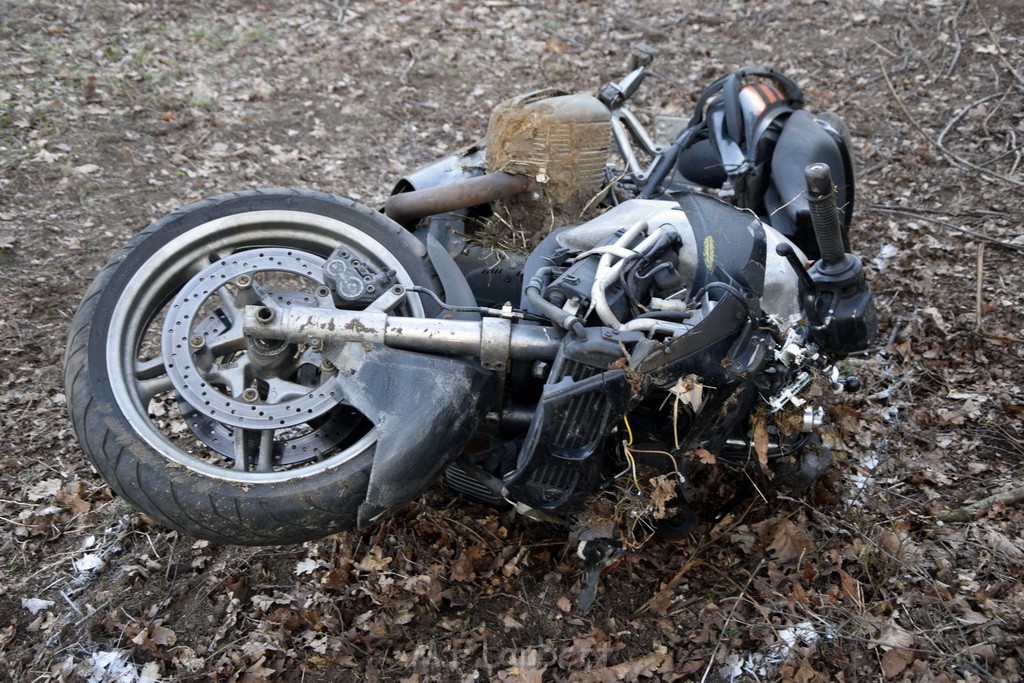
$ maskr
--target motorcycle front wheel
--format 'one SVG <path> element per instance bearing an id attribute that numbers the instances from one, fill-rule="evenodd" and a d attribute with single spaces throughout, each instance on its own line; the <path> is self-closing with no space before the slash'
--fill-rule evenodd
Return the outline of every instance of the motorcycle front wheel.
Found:
<path id="1" fill-rule="evenodd" d="M 73 427 L 87 456 L 118 495 L 168 527 L 214 542 L 253 545 L 297 543 L 353 527 L 367 488 L 377 435 L 374 425 L 341 398 L 334 366 L 319 354 L 315 344 L 273 344 L 244 338 L 241 325 L 243 306 L 271 299 L 275 306 L 333 305 L 323 278 L 323 263 L 336 248 L 349 249 L 361 273 L 385 273 L 400 285 L 437 288 L 422 245 L 398 225 L 378 213 L 344 199 L 308 190 L 260 190 L 228 194 L 194 204 L 159 220 L 129 242 L 102 270 L 87 292 L 71 325 L 65 356 L 65 388 Z M 432 313 L 414 296 L 395 313 L 420 316 Z"/>

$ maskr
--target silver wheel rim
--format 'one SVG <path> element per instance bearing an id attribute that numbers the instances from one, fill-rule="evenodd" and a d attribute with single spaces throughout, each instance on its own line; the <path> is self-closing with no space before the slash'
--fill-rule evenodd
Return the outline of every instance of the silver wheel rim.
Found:
<path id="1" fill-rule="evenodd" d="M 139 268 L 125 285 L 114 308 L 106 338 L 105 358 L 112 392 L 117 406 L 135 431 L 151 448 L 169 461 L 206 477 L 247 484 L 275 484 L 318 475 L 337 468 L 372 450 L 377 438 L 376 429 L 371 427 L 363 436 L 343 449 L 324 458 L 284 470 L 253 472 L 222 467 L 204 459 L 202 454 L 187 452 L 169 438 L 149 415 L 149 399 L 174 388 L 158 353 L 156 361 L 141 362 L 137 360 L 138 350 L 155 318 L 186 283 L 216 260 L 246 249 L 279 247 L 324 258 L 338 245 L 351 244 L 395 272 L 395 280 L 407 287 L 416 284 L 401 263 L 382 245 L 366 233 L 341 220 L 307 212 L 283 210 L 247 212 L 215 219 L 192 228 L 164 245 Z M 409 314 L 423 316 L 422 307 L 415 296 L 409 299 Z"/>

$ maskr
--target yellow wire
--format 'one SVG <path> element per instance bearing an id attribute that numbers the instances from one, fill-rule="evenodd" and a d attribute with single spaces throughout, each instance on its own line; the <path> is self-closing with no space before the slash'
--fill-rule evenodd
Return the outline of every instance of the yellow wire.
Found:
<path id="1" fill-rule="evenodd" d="M 623 441 L 623 450 L 630 464 L 633 480 L 638 492 L 642 494 L 642 489 L 639 482 L 637 472 L 636 464 L 627 444 Z"/>
<path id="2" fill-rule="evenodd" d="M 627 430 L 628 438 L 627 446 L 631 446 L 633 443 L 633 434 L 628 419 L 623 415 L 623 421 Z"/>

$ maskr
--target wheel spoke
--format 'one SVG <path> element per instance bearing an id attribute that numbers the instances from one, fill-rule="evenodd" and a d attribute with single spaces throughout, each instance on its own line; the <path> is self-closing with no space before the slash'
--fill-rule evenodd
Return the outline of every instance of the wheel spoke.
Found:
<path id="1" fill-rule="evenodd" d="M 216 290 L 217 297 L 219 297 L 223 305 L 221 308 L 233 321 L 238 308 L 237 297 L 226 284 Z"/>
<path id="2" fill-rule="evenodd" d="M 241 324 L 240 320 L 221 334 L 209 340 L 209 345 L 214 357 L 219 358 L 245 350 L 246 346 L 246 342 L 242 332 Z"/>
<path id="3" fill-rule="evenodd" d="M 273 457 L 274 429 L 261 430 L 259 449 L 256 467 L 256 472 L 269 472 L 273 471 Z"/>
<path id="4" fill-rule="evenodd" d="M 251 453 L 251 441 L 248 437 L 248 430 L 237 428 L 234 431 L 234 463 L 233 468 L 237 471 L 248 471 L 249 457 Z"/>
<path id="5" fill-rule="evenodd" d="M 136 389 L 143 404 L 147 405 L 155 397 L 160 394 L 174 389 L 173 383 L 167 373 L 164 361 L 160 356 L 147 361 L 136 361 L 134 371 Z"/>
<path id="6" fill-rule="evenodd" d="M 166 374 L 152 379 L 136 381 L 136 386 L 140 397 L 144 405 L 148 405 L 149 401 L 161 394 L 173 390 L 174 388 L 172 381 Z"/>
<path id="7" fill-rule="evenodd" d="M 264 430 L 234 429 L 234 460 L 233 469 L 240 471 L 247 471 L 250 465 L 255 465 L 255 471 L 265 473 L 273 471 L 273 451 L 275 430 L 271 429 Z"/>
<path id="8" fill-rule="evenodd" d="M 241 327 L 241 314 L 245 306 L 259 304 L 261 301 L 260 294 L 262 290 L 258 288 L 258 283 L 254 282 L 249 286 L 234 292 L 227 284 L 221 286 L 216 293 L 222 304 L 218 309 L 230 322 L 232 329 Z"/>
<path id="9" fill-rule="evenodd" d="M 208 383 L 225 387 L 227 394 L 240 399 L 241 393 L 247 386 L 246 375 L 248 364 L 244 357 L 236 362 L 223 365 L 215 365 L 213 369 L 205 378 Z"/>
<path id="10" fill-rule="evenodd" d="M 163 358 L 159 356 L 147 361 L 136 361 L 134 370 L 136 379 L 141 380 L 153 379 L 162 375 L 166 375 L 166 370 Z"/>

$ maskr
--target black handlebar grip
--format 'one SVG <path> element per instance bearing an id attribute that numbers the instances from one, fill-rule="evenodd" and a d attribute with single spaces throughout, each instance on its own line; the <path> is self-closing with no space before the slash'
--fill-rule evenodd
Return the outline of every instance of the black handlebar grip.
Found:
<path id="1" fill-rule="evenodd" d="M 827 266 L 840 265 L 845 263 L 846 257 L 841 226 L 835 200 L 835 189 L 833 185 L 829 165 L 824 163 L 813 163 L 805 168 L 805 176 L 811 220 L 822 259 Z"/>

